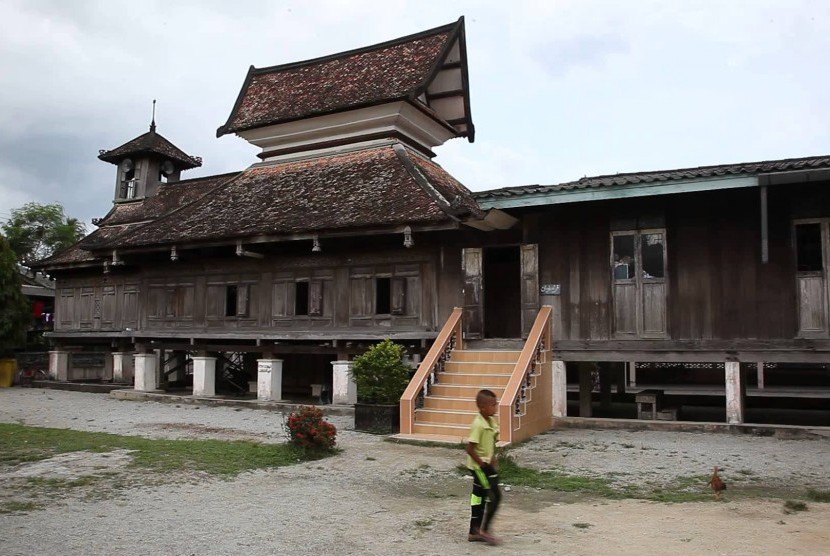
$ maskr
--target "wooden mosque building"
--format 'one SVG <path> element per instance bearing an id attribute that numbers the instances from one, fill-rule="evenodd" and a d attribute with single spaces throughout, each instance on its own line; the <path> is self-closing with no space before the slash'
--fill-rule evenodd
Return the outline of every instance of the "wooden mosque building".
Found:
<path id="1" fill-rule="evenodd" d="M 349 359 L 383 338 L 404 344 L 418 369 L 400 404 L 402 434 L 463 437 L 477 389 L 486 386 L 498 391 L 504 439 L 515 442 L 551 427 L 551 419 L 568 415 L 566 362 L 600 362 L 604 373 L 618 364 L 641 369 L 660 363 L 723 365 L 718 375 L 728 423 L 745 422 L 747 375 L 762 381 L 764 364 L 830 362 L 830 156 L 585 178 L 560 185 L 515 187 L 472 193 L 435 162 L 434 149 L 453 137 L 474 141 L 463 17 L 457 22 L 385 43 L 302 62 L 249 70 L 229 117 L 216 135 L 236 134 L 260 149 L 259 160 L 240 172 L 188 179 L 180 174 L 201 165 L 154 129 L 98 157 L 115 166 L 113 207 L 80 243 L 38 264 L 57 279 L 50 373 L 63 381 L 98 375 L 132 383 L 137 391 L 187 387 L 195 397 L 253 390 L 264 401 L 329 390 L 336 403 L 354 403 L 355 389 L 348 376 Z M 581 415 L 590 415 L 592 387 L 584 364 L 580 371 Z"/>

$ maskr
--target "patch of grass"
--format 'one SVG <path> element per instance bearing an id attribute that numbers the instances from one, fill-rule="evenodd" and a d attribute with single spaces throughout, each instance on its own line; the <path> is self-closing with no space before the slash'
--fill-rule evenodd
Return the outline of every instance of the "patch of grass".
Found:
<path id="1" fill-rule="evenodd" d="M 791 514 L 796 512 L 807 511 L 808 507 L 807 504 L 801 501 L 789 500 L 784 501 L 784 514 Z"/>
<path id="2" fill-rule="evenodd" d="M 28 485 L 51 490 L 58 489 L 70 489 L 89 485 L 94 483 L 98 478 L 94 476 L 84 476 L 76 479 L 44 478 L 45 477 L 30 477 L 26 479 Z"/>
<path id="3" fill-rule="evenodd" d="M 753 470 L 749 469 L 741 469 L 736 472 L 738 473 L 747 476 L 751 476 L 756 474 Z"/>
<path id="4" fill-rule="evenodd" d="M 583 444 L 566 441 L 559 441 L 557 444 L 559 447 L 575 449 L 584 449 L 584 448 Z"/>
<path id="5" fill-rule="evenodd" d="M 812 501 L 817 502 L 821 502 L 830 503 L 830 491 L 813 489 L 809 489 L 807 493 L 807 498 Z"/>
<path id="6" fill-rule="evenodd" d="M 117 449 L 131 450 L 133 459 L 129 465 L 163 473 L 179 471 L 199 471 L 214 475 L 233 476 L 248 470 L 289 465 L 302 460 L 319 459 L 323 455 L 298 451 L 288 444 L 263 444 L 247 441 L 195 440 L 177 440 L 157 439 L 60 429 L 31 427 L 15 424 L 0 424 L 0 465 L 13 465 L 47 459 L 58 454 L 81 451 L 108 452 Z"/>
<path id="7" fill-rule="evenodd" d="M 21 502 L 13 500 L 0 503 L 0 514 L 24 513 L 36 510 L 41 508 L 41 506 L 33 502 Z"/>
<path id="8" fill-rule="evenodd" d="M 430 518 L 426 518 L 424 519 L 419 519 L 415 521 L 415 525 L 422 528 L 428 528 L 434 525 L 434 520 Z"/>
<path id="9" fill-rule="evenodd" d="M 584 522 L 579 522 L 575 523 L 572 523 L 573 527 L 580 529 L 587 529 L 593 526 L 592 524 Z"/>
<path id="10" fill-rule="evenodd" d="M 631 449 L 635 448 L 635 445 L 633 444 L 628 443 L 624 443 L 620 445 L 624 448 Z"/>
<path id="11" fill-rule="evenodd" d="M 609 497 L 617 497 L 617 493 L 610 485 L 610 481 L 606 479 L 591 478 L 565 474 L 557 471 L 537 471 L 519 466 L 510 455 L 506 453 L 499 461 L 499 476 L 503 482 L 513 485 L 568 492 L 584 492 Z"/>

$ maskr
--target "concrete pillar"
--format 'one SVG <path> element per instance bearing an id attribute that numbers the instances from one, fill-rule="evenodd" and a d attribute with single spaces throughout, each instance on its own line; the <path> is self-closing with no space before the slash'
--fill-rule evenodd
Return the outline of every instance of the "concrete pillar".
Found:
<path id="1" fill-rule="evenodd" d="M 210 397 L 215 396 L 216 370 L 217 357 L 201 356 L 192 356 L 193 364 L 193 396 Z"/>
<path id="2" fill-rule="evenodd" d="M 746 393 L 744 376 L 739 362 L 725 362 L 725 369 L 726 410 L 726 421 L 730 424 L 739 424 L 744 422 Z"/>
<path id="3" fill-rule="evenodd" d="M 113 366 L 113 382 L 133 384 L 134 376 L 134 367 L 133 352 L 112 352 Z"/>
<path id="4" fill-rule="evenodd" d="M 552 413 L 553 417 L 563 417 L 567 416 L 567 381 L 566 366 L 564 361 L 552 361 Z"/>
<path id="5" fill-rule="evenodd" d="M 332 361 L 333 372 L 332 389 L 332 403 L 340 405 L 354 405 L 357 401 L 357 388 L 351 374 L 352 362 L 345 360 Z"/>
<path id="6" fill-rule="evenodd" d="M 71 364 L 71 356 L 69 352 L 56 350 L 56 351 L 49 351 L 49 378 L 53 380 L 62 381 L 67 381 L 69 374 L 69 368 Z"/>
<path id="7" fill-rule="evenodd" d="M 636 387 L 636 368 L 637 362 L 628 362 L 629 384 L 630 387 Z"/>
<path id="8" fill-rule="evenodd" d="M 764 389 L 765 387 L 764 366 L 764 362 L 757 362 L 756 367 L 757 365 L 757 389 Z"/>
<path id="9" fill-rule="evenodd" d="M 278 401 L 282 399 L 282 372 L 283 360 L 279 359 L 257 359 L 258 376 L 257 393 L 257 399 L 261 401 Z"/>
<path id="10" fill-rule="evenodd" d="M 135 382 L 134 389 L 138 391 L 154 391 L 158 389 L 157 374 L 157 358 L 155 353 L 151 351 L 148 353 L 135 353 Z"/>
<path id="11" fill-rule="evenodd" d="M 587 362 L 581 362 L 578 364 L 579 380 L 579 405 L 580 409 L 579 413 L 580 417 L 592 417 L 592 392 L 593 388 L 592 379 L 592 372 L 594 368 L 593 363 Z"/>

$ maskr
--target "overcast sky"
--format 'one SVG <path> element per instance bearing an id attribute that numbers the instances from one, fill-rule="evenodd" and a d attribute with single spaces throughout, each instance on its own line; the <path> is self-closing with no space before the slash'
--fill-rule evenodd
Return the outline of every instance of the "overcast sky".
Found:
<path id="1" fill-rule="evenodd" d="M 112 203 L 116 166 L 97 160 L 98 150 L 114 148 L 148 130 L 152 99 L 157 99 L 157 130 L 186 153 L 204 158 L 204 167 L 184 173 L 185 178 L 240 170 L 257 161 L 256 149 L 234 135 L 216 139 L 216 129 L 226 121 L 250 65 L 261 67 L 298 61 L 374 44 L 455 21 L 465 15 L 472 112 L 477 142 L 455 139 L 436 149 L 437 162 L 472 190 L 537 183 L 552 184 L 592 175 L 830 154 L 830 1 L 577 0 L 465 2 L 418 0 L 357 1 L 161 0 L 0 0 L 0 222 L 26 201 L 63 203 L 68 214 L 86 221 L 105 215 Z"/>

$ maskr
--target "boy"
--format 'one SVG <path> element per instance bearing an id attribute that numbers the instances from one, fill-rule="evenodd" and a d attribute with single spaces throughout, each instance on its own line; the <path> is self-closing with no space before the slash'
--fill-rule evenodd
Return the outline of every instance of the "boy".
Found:
<path id="1" fill-rule="evenodd" d="M 489 390 L 482 390 L 477 394 L 476 402 L 479 413 L 472 422 L 467 447 L 467 466 L 474 478 L 471 500 L 471 517 L 468 540 L 472 542 L 478 541 L 493 545 L 499 545 L 501 541 L 488 532 L 501 498 L 501 494 L 498 484 L 499 480 L 496 468 L 497 463 L 496 459 L 495 448 L 499 433 L 499 426 L 493 417 L 498 409 L 496 394 Z"/>

